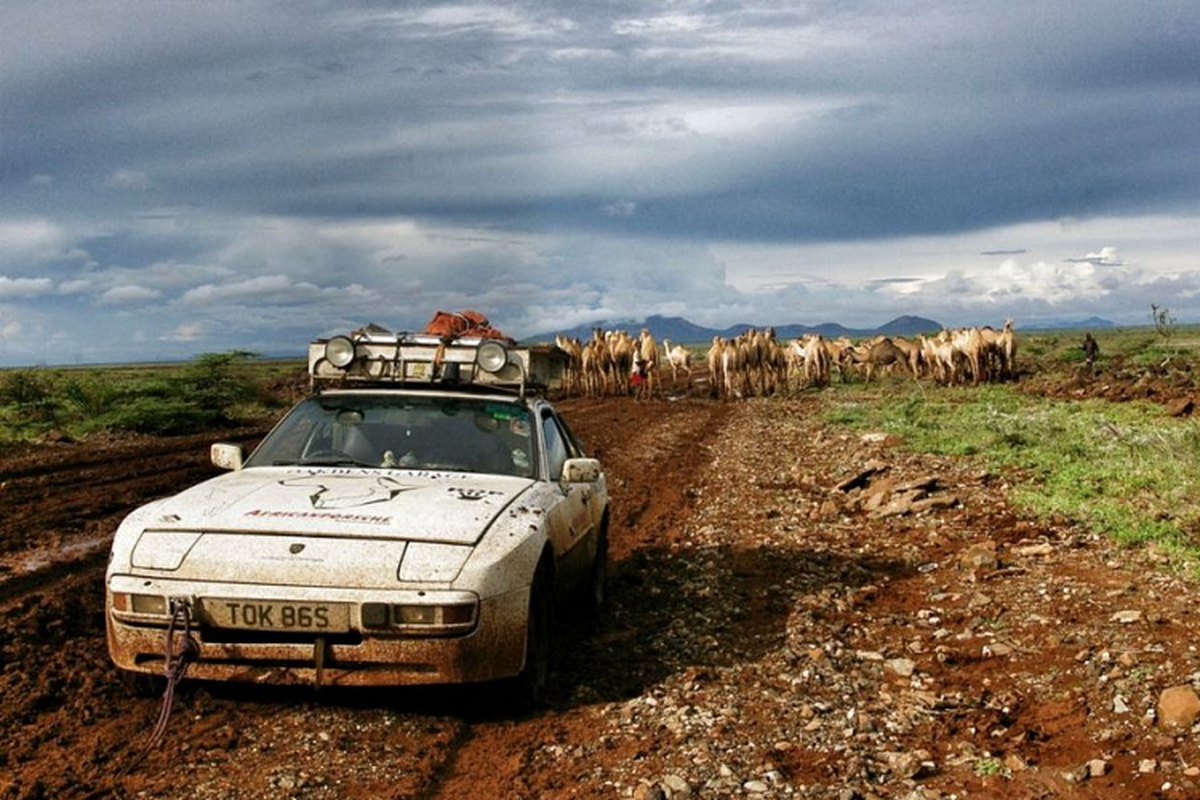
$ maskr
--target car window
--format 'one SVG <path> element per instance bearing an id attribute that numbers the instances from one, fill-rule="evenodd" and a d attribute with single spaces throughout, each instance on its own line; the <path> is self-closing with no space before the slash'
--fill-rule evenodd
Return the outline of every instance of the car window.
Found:
<path id="1" fill-rule="evenodd" d="M 342 465 L 394 469 L 450 470 L 531 477 L 535 469 L 529 410 L 518 403 L 471 398 L 345 394 L 312 397 L 291 410 L 247 461 L 247 466 L 312 465 Z"/>
<path id="2" fill-rule="evenodd" d="M 564 463 L 570 457 L 569 442 L 559 425 L 557 420 L 551 412 L 547 410 L 542 413 L 542 422 L 548 466 L 548 476 L 550 480 L 556 481 L 561 478 Z"/>

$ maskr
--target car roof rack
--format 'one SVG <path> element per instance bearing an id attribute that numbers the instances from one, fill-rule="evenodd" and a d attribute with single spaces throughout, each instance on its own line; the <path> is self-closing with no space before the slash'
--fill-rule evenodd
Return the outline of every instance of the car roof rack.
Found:
<path id="1" fill-rule="evenodd" d="M 372 323 L 351 333 L 311 342 L 308 351 L 310 386 L 313 391 L 332 388 L 426 388 L 515 392 L 522 397 L 528 392 L 547 394 L 552 390 L 563 388 L 568 355 L 555 345 L 514 346 L 510 340 L 476 337 L 447 337 L 411 332 L 393 332 Z"/>

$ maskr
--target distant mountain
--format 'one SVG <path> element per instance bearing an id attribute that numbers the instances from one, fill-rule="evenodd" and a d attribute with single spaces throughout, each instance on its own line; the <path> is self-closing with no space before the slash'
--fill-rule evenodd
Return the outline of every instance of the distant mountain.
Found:
<path id="1" fill-rule="evenodd" d="M 1050 330 L 1096 328 L 1110 328 L 1118 326 L 1114 322 L 1097 316 L 1092 316 L 1086 319 L 1075 321 L 1052 321 L 1028 324 L 1022 327 L 1028 330 Z"/>
<path id="2" fill-rule="evenodd" d="M 665 338 L 679 344 L 709 342 L 715 335 L 731 339 L 752 327 L 767 327 L 741 323 L 722 329 L 713 329 L 697 325 L 684 318 L 653 315 L 642 321 L 624 320 L 604 321 L 578 326 L 570 329 L 529 336 L 526 341 L 534 342 L 553 341 L 555 336 L 560 334 L 586 341 L 590 338 L 593 327 L 600 327 L 605 330 L 624 329 L 635 335 L 644 327 L 660 342 Z M 808 333 L 818 333 L 828 338 L 836 338 L 841 336 L 864 337 L 878 334 L 910 336 L 939 331 L 943 326 L 936 321 L 914 316 L 901 316 L 876 328 L 868 329 L 851 329 L 838 323 L 828 322 L 813 326 L 798 324 L 775 325 L 776 335 L 781 339 L 793 339 Z"/>
<path id="3" fill-rule="evenodd" d="M 885 334 L 909 337 L 924 333 L 926 334 L 935 333 L 942 329 L 941 323 L 917 316 L 905 315 L 894 319 L 878 328 L 876 332 Z"/>

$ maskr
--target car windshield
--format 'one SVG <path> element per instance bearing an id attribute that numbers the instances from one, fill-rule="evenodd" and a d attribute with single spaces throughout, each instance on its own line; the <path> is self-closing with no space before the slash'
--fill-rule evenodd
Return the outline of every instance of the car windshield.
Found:
<path id="1" fill-rule="evenodd" d="M 291 465 L 324 466 L 356 466 L 391 469 L 445 470 L 531 477 L 535 473 L 530 412 L 517 403 L 498 400 L 420 396 L 353 395 L 327 395 L 310 398 L 293 409 L 259 446 L 245 464 L 249 467 Z"/>

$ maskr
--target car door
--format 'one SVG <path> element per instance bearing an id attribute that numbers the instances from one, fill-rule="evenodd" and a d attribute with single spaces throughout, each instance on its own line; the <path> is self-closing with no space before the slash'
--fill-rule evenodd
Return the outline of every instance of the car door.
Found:
<path id="1" fill-rule="evenodd" d="M 544 408 L 540 415 L 547 469 L 548 480 L 555 484 L 559 499 L 549 513 L 549 535 L 560 564 L 569 574 L 568 580 L 574 583 L 590 564 L 587 543 L 594 528 L 590 507 L 593 491 L 591 484 L 562 484 L 562 467 L 568 459 L 577 456 L 574 442 L 566 433 L 552 410 Z"/>

